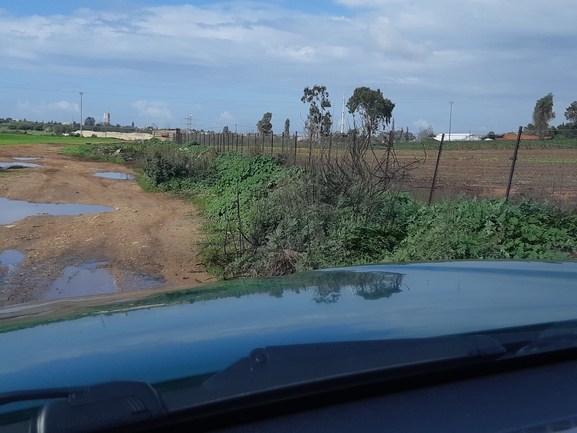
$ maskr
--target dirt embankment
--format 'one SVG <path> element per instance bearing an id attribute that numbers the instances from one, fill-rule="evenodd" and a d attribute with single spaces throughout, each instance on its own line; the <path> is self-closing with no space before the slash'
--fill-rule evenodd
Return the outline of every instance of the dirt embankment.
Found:
<path id="1" fill-rule="evenodd" d="M 0 227 L 0 251 L 17 250 L 25 254 L 25 258 L 11 277 L 0 284 L 0 305 L 13 304 L 41 299 L 52 281 L 61 276 L 64 268 L 91 262 L 106 262 L 109 270 L 120 290 L 137 289 L 139 279 L 157 278 L 161 287 L 191 286 L 213 280 L 197 261 L 196 241 L 200 238 L 201 221 L 191 216 L 196 209 L 182 199 L 163 194 L 143 192 L 134 181 L 116 180 L 92 176 L 97 172 L 132 172 L 125 167 L 115 164 L 80 160 L 59 154 L 61 146 L 55 145 L 0 146 L 0 162 L 12 162 L 14 157 L 40 157 L 40 161 L 27 161 L 40 164 L 40 168 L 30 168 L 0 176 L 0 197 L 39 203 L 71 203 L 100 205 L 114 208 L 113 212 L 68 216 L 55 216 L 45 215 L 29 217 Z"/>

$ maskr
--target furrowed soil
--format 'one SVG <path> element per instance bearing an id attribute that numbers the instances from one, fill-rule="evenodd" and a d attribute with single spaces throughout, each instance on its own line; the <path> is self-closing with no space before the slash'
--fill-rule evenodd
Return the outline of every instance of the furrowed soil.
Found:
<path id="1" fill-rule="evenodd" d="M 10 170 L 0 172 L 0 197 L 37 203 L 69 203 L 99 205 L 115 208 L 112 212 L 67 216 L 32 216 L 0 227 L 0 251 L 19 250 L 26 257 L 8 281 L 0 282 L 0 305 L 14 304 L 42 299 L 53 281 L 62 276 L 64 268 L 95 262 L 104 262 L 120 291 L 140 289 L 139 281 L 155 282 L 155 287 L 189 287 L 213 280 L 198 261 L 196 244 L 201 237 L 200 228 L 202 222 L 195 214 L 195 208 L 182 198 L 160 193 L 145 192 L 133 181 L 108 179 L 92 176 L 97 172 L 120 172 L 134 174 L 129 168 L 118 164 L 82 160 L 60 154 L 61 145 L 35 145 L 0 146 L 0 162 L 13 162 L 13 157 L 42 158 L 37 161 L 25 161 L 40 164 L 39 168 L 28 168 L 16 171 Z"/>
<path id="2" fill-rule="evenodd" d="M 472 198 L 505 197 L 513 158 L 513 149 L 490 149 L 444 150 L 440 161 L 435 191 L 435 199 L 463 197 Z M 534 149 L 521 147 L 516 162 L 510 195 L 513 200 L 530 199 L 553 202 L 564 208 L 572 210 L 577 208 L 577 148 L 559 149 Z M 399 161 L 406 164 L 419 161 L 409 170 L 402 189 L 411 193 L 416 199 L 427 200 L 431 187 L 438 151 L 430 151 L 423 158 L 423 152 L 416 151 L 400 150 L 395 154 Z"/>

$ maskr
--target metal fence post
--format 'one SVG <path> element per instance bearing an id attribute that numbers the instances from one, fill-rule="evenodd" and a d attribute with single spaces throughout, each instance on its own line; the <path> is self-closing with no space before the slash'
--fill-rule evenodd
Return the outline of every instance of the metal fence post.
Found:
<path id="1" fill-rule="evenodd" d="M 297 146 L 298 136 L 298 132 L 295 132 L 295 137 L 294 154 L 294 165 L 296 165 L 297 157 Z"/>
<path id="2" fill-rule="evenodd" d="M 432 182 L 431 189 L 428 202 L 428 206 L 430 206 L 432 202 L 433 195 L 435 187 L 438 170 L 441 157 L 444 140 L 445 134 L 442 134 L 441 140 L 438 153 L 435 169 Z"/>
<path id="3" fill-rule="evenodd" d="M 509 197 L 512 184 L 513 177 L 517 158 L 518 150 L 519 149 L 522 132 L 523 127 L 521 126 L 520 125 L 518 132 L 517 141 L 516 139 L 516 144 L 512 161 L 511 167 L 508 184 L 507 188 L 506 193 L 505 201 L 508 202 Z"/>

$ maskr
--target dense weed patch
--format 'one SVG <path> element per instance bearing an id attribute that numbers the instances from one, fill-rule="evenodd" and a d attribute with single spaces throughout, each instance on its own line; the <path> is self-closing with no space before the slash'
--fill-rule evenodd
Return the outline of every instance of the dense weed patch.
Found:
<path id="1" fill-rule="evenodd" d="M 570 259 L 577 256 L 577 215 L 559 209 L 552 204 L 529 201 L 513 204 L 498 199 L 445 201 L 430 206 L 412 199 L 409 195 L 396 192 L 391 178 L 384 184 L 366 175 L 366 170 L 354 164 L 332 167 L 326 164 L 318 166 L 285 166 L 283 156 L 272 158 L 259 155 L 249 156 L 232 152 L 217 154 L 214 149 L 194 144 L 180 145 L 152 142 L 139 151 L 143 174 L 140 182 L 148 188 L 189 194 L 207 220 L 205 227 L 207 237 L 202 245 L 202 259 L 211 272 L 225 278 L 285 275 L 293 272 L 321 268 L 385 262 L 467 259 Z"/>

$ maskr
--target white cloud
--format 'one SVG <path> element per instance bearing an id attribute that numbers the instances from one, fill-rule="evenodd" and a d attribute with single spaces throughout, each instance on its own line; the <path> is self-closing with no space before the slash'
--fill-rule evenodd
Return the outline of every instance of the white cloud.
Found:
<path id="1" fill-rule="evenodd" d="M 421 58 L 427 54 L 426 48 L 421 45 L 413 43 L 403 37 L 394 27 L 389 19 L 385 17 L 379 17 L 370 25 L 370 33 L 371 37 L 375 42 L 379 50 L 384 54 L 402 57 L 413 58 Z"/>
<path id="2" fill-rule="evenodd" d="M 393 3 L 401 3 L 406 0 L 337 0 L 336 2 L 345 6 L 352 8 L 364 8 L 373 9 L 389 5 Z"/>
<path id="3" fill-rule="evenodd" d="M 423 129 L 427 129 L 430 125 L 435 126 L 428 122 L 428 121 L 423 119 L 419 119 L 419 120 L 412 122 L 412 126 L 417 130 Z"/>
<path id="4" fill-rule="evenodd" d="M 221 113 L 220 118 L 225 121 L 229 121 L 234 120 L 234 116 L 229 113 L 230 112 L 224 111 L 226 112 Z"/>
<path id="5" fill-rule="evenodd" d="M 139 100 L 132 104 L 132 107 L 137 108 L 139 116 L 155 119 L 161 120 L 170 119 L 173 117 L 169 109 L 164 102 L 158 102 L 143 100 Z"/>
<path id="6" fill-rule="evenodd" d="M 42 102 L 34 103 L 27 100 L 25 101 L 18 100 L 16 107 L 18 115 L 24 117 L 32 115 L 41 116 L 42 119 L 51 120 L 58 120 L 79 112 L 79 104 L 68 101 L 62 101 L 50 103 Z"/>

